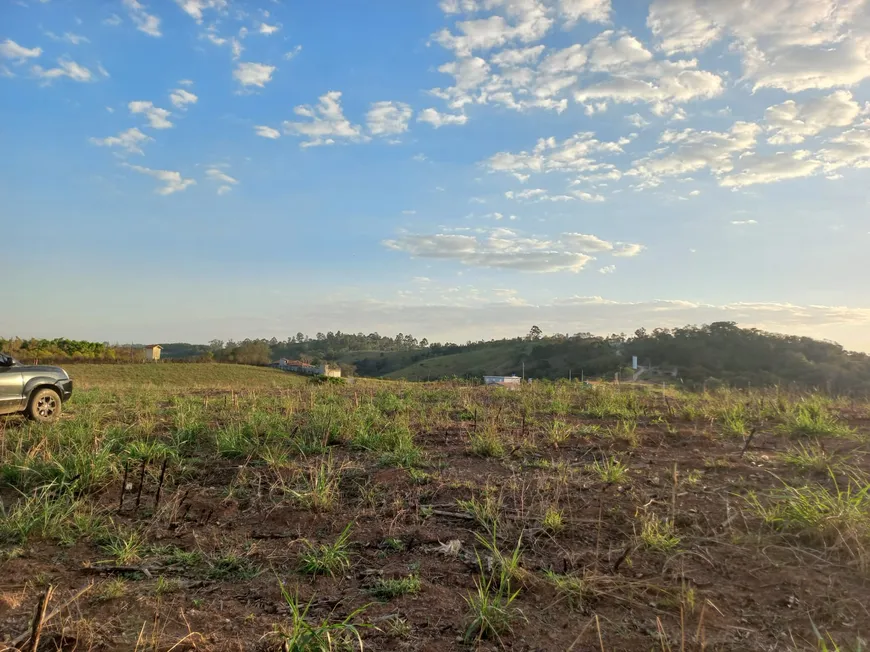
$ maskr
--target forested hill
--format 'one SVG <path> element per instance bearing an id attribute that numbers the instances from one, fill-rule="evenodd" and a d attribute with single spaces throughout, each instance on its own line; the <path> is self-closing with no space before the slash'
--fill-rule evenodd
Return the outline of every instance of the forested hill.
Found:
<path id="1" fill-rule="evenodd" d="M 346 372 L 367 376 L 421 380 L 457 377 L 478 378 L 485 374 L 524 374 L 533 378 L 608 377 L 619 371 L 625 379 L 633 355 L 637 356 L 641 365 L 666 370 L 677 368 L 677 381 L 689 386 L 724 384 L 739 386 L 793 385 L 839 392 L 870 393 L 870 356 L 847 351 L 836 343 L 742 328 L 731 322 L 719 322 L 708 325 L 670 329 L 638 330 L 632 335 L 544 334 L 536 326 L 519 338 L 461 343 L 433 343 L 404 333 L 393 336 L 331 332 L 310 337 L 300 333 L 285 340 L 246 340 L 240 343 L 215 341 L 207 345 L 168 345 L 163 354 L 173 357 L 183 352 L 214 360 L 259 363 L 284 357 L 315 362 L 328 361 L 341 364 Z"/>
<path id="2" fill-rule="evenodd" d="M 739 386 L 793 385 L 842 393 L 870 393 L 870 355 L 847 351 L 836 343 L 742 328 L 731 322 L 718 322 L 709 325 L 647 331 L 641 328 L 632 335 L 544 334 L 536 326 L 520 338 L 460 343 L 433 343 L 401 333 L 393 337 L 376 334 L 318 333 L 313 339 L 301 333 L 284 340 L 249 339 L 239 342 L 214 340 L 208 344 L 164 343 L 163 357 L 169 360 L 221 361 L 264 365 L 281 357 L 340 364 L 346 374 L 420 380 L 454 377 L 478 378 L 485 374 L 522 374 L 532 378 L 611 377 L 618 371 L 626 379 L 632 356 L 637 356 L 641 365 L 666 370 L 677 369 L 677 381 L 689 386 L 724 384 Z M 136 347 L 126 345 L 118 347 L 70 340 L 0 339 L 0 348 L 22 360 L 127 360 Z"/>

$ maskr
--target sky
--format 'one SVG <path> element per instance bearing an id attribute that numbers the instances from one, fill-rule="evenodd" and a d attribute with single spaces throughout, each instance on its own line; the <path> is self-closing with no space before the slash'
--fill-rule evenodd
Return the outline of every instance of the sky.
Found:
<path id="1" fill-rule="evenodd" d="M 546 333 L 609 333 L 729 320 L 744 326 L 834 340 L 853 350 L 870 351 L 870 101 L 870 0 L 382 0 L 371 2 L 281 0 L 5 0 L 0 8 L 0 277 L 3 283 L 0 336 L 65 337 L 117 342 L 267 338 L 322 331 L 409 333 L 438 342 L 520 336 L 536 323 Z"/>

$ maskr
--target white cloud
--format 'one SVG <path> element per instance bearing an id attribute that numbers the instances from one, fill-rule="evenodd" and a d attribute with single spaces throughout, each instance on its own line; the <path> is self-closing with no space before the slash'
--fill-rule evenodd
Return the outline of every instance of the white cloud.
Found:
<path id="1" fill-rule="evenodd" d="M 534 173 L 558 171 L 563 172 L 591 172 L 602 174 L 615 170 L 614 164 L 599 162 L 595 157 L 599 153 L 610 154 L 620 154 L 623 150 L 618 142 L 599 141 L 592 132 L 579 132 L 561 142 L 552 137 L 539 139 L 532 151 L 521 151 L 517 153 L 499 152 L 490 157 L 484 164 L 491 172 L 527 172 Z"/>
<path id="2" fill-rule="evenodd" d="M 159 129 L 166 129 L 174 126 L 167 118 L 172 114 L 167 110 L 154 106 L 152 102 L 148 101 L 133 101 L 128 104 L 129 111 L 133 114 L 143 114 L 146 118 L 152 128 Z"/>
<path id="3" fill-rule="evenodd" d="M 261 23 L 258 30 L 260 34 L 271 35 L 279 30 L 281 26 L 275 25 L 269 25 L 265 23 Z"/>
<path id="4" fill-rule="evenodd" d="M 302 50 L 302 45 L 297 45 L 291 50 L 285 53 L 282 57 L 286 60 L 290 60 L 296 57 Z"/>
<path id="5" fill-rule="evenodd" d="M 61 37 L 50 31 L 49 32 L 45 32 L 46 36 L 55 41 L 60 41 L 69 43 L 73 45 L 79 45 L 83 43 L 89 43 L 90 41 L 87 37 L 69 32 L 64 33 Z"/>
<path id="6" fill-rule="evenodd" d="M 847 130 L 829 141 L 819 152 L 819 156 L 824 164 L 826 173 L 830 173 L 843 167 L 870 168 L 870 130 L 864 128 Z"/>
<path id="7" fill-rule="evenodd" d="M 772 144 L 793 144 L 803 142 L 806 137 L 813 136 L 828 128 L 835 127 L 844 127 L 852 124 L 861 112 L 861 107 L 853 98 L 849 91 L 841 90 L 824 97 L 812 98 L 802 104 L 798 104 L 792 99 L 781 104 L 769 107 L 765 113 L 765 128 L 773 132 L 767 141 Z"/>
<path id="8" fill-rule="evenodd" d="M 235 38 L 231 38 L 230 40 L 232 55 L 234 60 L 238 60 L 241 56 L 244 50 L 244 49 L 239 40 Z M 254 64 L 257 65 L 263 65 L 261 64 Z"/>
<path id="9" fill-rule="evenodd" d="M 7 38 L 4 42 L 0 43 L 0 57 L 14 60 L 18 63 L 22 63 L 31 58 L 38 58 L 42 53 L 41 47 L 27 48 Z"/>
<path id="10" fill-rule="evenodd" d="M 102 19 L 102 24 L 108 26 L 115 27 L 120 25 L 124 21 L 116 14 L 112 14 L 111 16 L 103 20 Z"/>
<path id="11" fill-rule="evenodd" d="M 179 85 L 184 86 L 191 86 L 195 83 L 191 80 L 187 79 L 183 79 L 178 82 Z"/>
<path id="12" fill-rule="evenodd" d="M 223 195 L 231 191 L 232 187 L 233 186 L 238 184 L 238 180 L 215 167 L 213 167 L 206 170 L 206 178 L 210 181 L 220 184 L 216 191 L 218 195 Z"/>
<path id="13" fill-rule="evenodd" d="M 587 253 L 611 252 L 613 244 L 591 235 L 566 233 L 553 240 L 522 236 L 507 228 L 493 228 L 485 231 L 480 236 L 450 233 L 440 233 L 428 235 L 407 234 L 382 242 L 387 248 L 407 253 L 413 257 L 452 260 L 468 266 L 548 273 L 566 271 L 577 272 L 584 268 L 594 258 Z M 632 253 L 618 253 L 614 255 L 636 255 L 643 247 L 639 245 L 624 245 L 638 249 Z"/>
<path id="14" fill-rule="evenodd" d="M 198 96 L 184 89 L 174 89 L 170 95 L 170 100 L 175 107 L 184 110 L 188 104 L 195 104 L 198 100 Z"/>
<path id="15" fill-rule="evenodd" d="M 125 166 L 137 172 L 151 176 L 160 181 L 163 185 L 157 188 L 155 192 L 161 195 L 168 195 L 185 190 L 188 187 L 197 183 L 192 179 L 184 179 L 179 171 L 156 170 L 139 166 L 125 164 Z"/>
<path id="16" fill-rule="evenodd" d="M 99 146 L 114 147 L 119 147 L 132 154 L 144 154 L 141 146 L 153 139 L 136 128 L 131 128 L 115 136 L 111 136 L 102 139 L 94 138 L 89 139 L 92 143 Z"/>
<path id="17" fill-rule="evenodd" d="M 245 87 L 254 86 L 261 88 L 265 87 L 266 83 L 271 81 L 273 72 L 277 69 L 275 66 L 259 63 L 239 63 L 233 73 L 234 78 Z"/>
<path id="18" fill-rule="evenodd" d="M 753 219 L 748 219 L 750 220 L 737 220 L 731 221 L 732 226 L 733 225 L 755 225 L 759 223 L 757 221 Z"/>
<path id="19" fill-rule="evenodd" d="M 727 187 L 742 187 L 751 185 L 772 183 L 785 180 L 810 176 L 819 170 L 822 164 L 818 161 L 809 158 L 809 152 L 803 151 L 789 153 L 779 153 L 763 156 L 748 154 L 740 157 L 737 169 L 720 179 L 720 185 Z"/>
<path id="20" fill-rule="evenodd" d="M 463 125 L 468 121 L 468 117 L 464 114 L 452 114 L 440 112 L 433 108 L 426 108 L 418 114 L 417 121 L 431 124 L 434 128 L 439 128 L 446 125 Z"/>
<path id="21" fill-rule="evenodd" d="M 572 195 L 583 201 L 590 202 L 605 202 L 605 197 L 599 194 L 586 192 L 582 191 L 572 191 Z"/>
<path id="22" fill-rule="evenodd" d="M 755 88 L 772 87 L 794 92 L 815 88 L 829 88 L 856 84 L 870 75 L 870 35 L 863 1 L 817 0 L 750 0 L 742 2 L 724 2 L 720 0 L 654 0 L 650 7 L 647 23 L 663 50 L 668 54 L 701 51 L 720 39 L 731 40 L 742 59 L 744 77 L 753 81 Z"/>
<path id="23" fill-rule="evenodd" d="M 639 255 L 646 248 L 644 245 L 632 243 L 616 243 L 622 247 L 613 253 L 614 256 L 623 257 L 633 257 Z"/>
<path id="24" fill-rule="evenodd" d="M 599 268 L 598 272 L 602 274 L 611 274 L 615 272 L 616 270 L 616 266 L 614 265 L 608 265 L 603 267 Z"/>
<path id="25" fill-rule="evenodd" d="M 559 0 L 559 12 L 564 18 L 569 27 L 581 19 L 591 22 L 595 22 L 604 23 L 610 21 L 611 5 L 610 0 Z"/>
<path id="26" fill-rule="evenodd" d="M 578 251 L 590 253 L 610 251 L 614 248 L 613 243 L 601 239 L 596 236 L 592 235 L 576 233 L 563 233 L 561 239 L 571 245 Z"/>
<path id="27" fill-rule="evenodd" d="M 369 131 L 372 135 L 395 135 L 407 131 L 409 121 L 413 113 L 411 108 L 408 104 L 401 102 L 382 101 L 373 103 L 366 116 L 366 120 Z"/>
<path id="28" fill-rule="evenodd" d="M 177 4 L 191 17 L 198 23 L 203 22 L 203 11 L 208 10 L 223 11 L 227 9 L 227 0 L 176 0 Z"/>
<path id="29" fill-rule="evenodd" d="M 630 115 L 626 116 L 626 120 L 633 126 L 638 128 L 642 128 L 651 124 L 639 114 L 635 113 Z"/>
<path id="30" fill-rule="evenodd" d="M 272 139 L 276 139 L 280 138 L 280 131 L 277 130 L 268 126 L 255 126 L 255 131 L 257 135 L 265 138 Z"/>
<path id="31" fill-rule="evenodd" d="M 146 8 L 137 0 L 122 0 L 123 4 L 127 9 L 131 19 L 138 30 L 152 37 L 159 37 L 162 35 L 160 29 L 160 18 L 155 15 L 148 14 Z"/>
<path id="32" fill-rule="evenodd" d="M 362 128 L 358 125 L 353 125 L 343 114 L 340 102 L 342 93 L 338 91 L 330 91 L 319 98 L 319 102 L 316 106 L 302 105 L 294 108 L 294 112 L 298 115 L 311 120 L 306 122 L 284 121 L 283 126 L 285 134 L 304 136 L 308 139 L 302 143 L 302 147 L 329 145 L 335 144 L 336 139 L 354 142 L 368 139 L 362 133 Z"/>
<path id="33" fill-rule="evenodd" d="M 530 272 L 541 272 L 580 271 L 592 258 L 584 254 L 556 250 L 550 242 L 528 238 L 520 239 L 509 233 L 495 233 L 487 238 L 478 238 L 474 236 L 453 234 L 417 235 L 407 235 L 382 243 L 389 248 L 407 253 L 414 257 L 450 260 L 454 260 L 468 266 L 507 269 Z"/>
<path id="34" fill-rule="evenodd" d="M 687 129 L 680 131 L 666 130 L 660 137 L 660 142 L 666 146 L 651 155 L 634 161 L 633 166 L 626 174 L 643 178 L 645 187 L 658 185 L 664 177 L 682 176 L 708 168 L 718 177 L 731 171 L 734 167 L 733 156 L 754 149 L 761 128 L 754 123 L 736 122 L 728 132 L 702 131 Z"/>
<path id="35" fill-rule="evenodd" d="M 94 79 L 92 72 L 87 68 L 65 57 L 62 57 L 57 60 L 59 67 L 50 69 L 44 69 L 40 66 L 36 65 L 32 66 L 31 71 L 34 76 L 48 80 L 64 77 L 68 77 L 73 80 L 79 82 L 88 82 Z"/>

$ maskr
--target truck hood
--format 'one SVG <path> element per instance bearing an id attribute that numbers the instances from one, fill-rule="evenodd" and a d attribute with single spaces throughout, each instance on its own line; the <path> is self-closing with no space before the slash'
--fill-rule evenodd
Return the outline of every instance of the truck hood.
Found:
<path id="1" fill-rule="evenodd" d="M 28 375 L 39 375 L 43 374 L 52 376 L 61 379 L 67 379 L 69 377 L 66 371 L 60 367 L 47 365 L 17 365 L 12 368 L 19 372 Z"/>

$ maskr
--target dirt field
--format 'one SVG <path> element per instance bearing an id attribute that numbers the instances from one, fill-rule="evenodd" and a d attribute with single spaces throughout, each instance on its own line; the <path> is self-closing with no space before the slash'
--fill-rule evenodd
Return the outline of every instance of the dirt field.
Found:
<path id="1" fill-rule="evenodd" d="M 682 394 L 662 389 L 539 383 L 518 391 L 479 387 L 370 381 L 320 385 L 267 370 L 194 365 L 140 365 L 127 368 L 73 367 L 78 388 L 62 422 L 42 428 L 17 417 L 0 418 L 0 650 L 26 644 L 37 602 L 52 587 L 39 650 L 357 650 L 515 650 L 519 651 L 856 650 L 870 638 L 870 455 L 870 404 L 777 392 Z"/>

